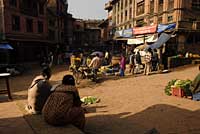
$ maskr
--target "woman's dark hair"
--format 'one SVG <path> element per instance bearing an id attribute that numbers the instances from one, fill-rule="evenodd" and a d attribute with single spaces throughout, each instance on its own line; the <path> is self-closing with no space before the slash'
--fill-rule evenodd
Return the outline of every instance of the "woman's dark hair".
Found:
<path id="1" fill-rule="evenodd" d="M 150 48 L 147 49 L 148 52 L 152 52 L 152 49 Z"/>
<path id="2" fill-rule="evenodd" d="M 73 76 L 71 75 L 66 75 L 63 77 L 62 84 L 66 85 L 70 85 L 75 86 L 75 80 Z"/>
<path id="3" fill-rule="evenodd" d="M 99 55 L 100 54 L 96 53 L 96 56 L 99 57 Z"/>
<path id="4" fill-rule="evenodd" d="M 46 79 L 49 79 L 51 76 L 51 69 L 49 67 L 45 67 L 44 69 L 43 67 L 42 74 Z"/>

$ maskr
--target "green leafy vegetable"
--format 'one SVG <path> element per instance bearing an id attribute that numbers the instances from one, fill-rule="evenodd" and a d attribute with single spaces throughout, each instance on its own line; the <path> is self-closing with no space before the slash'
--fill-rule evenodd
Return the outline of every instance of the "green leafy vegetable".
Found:
<path id="1" fill-rule="evenodd" d="M 81 98 L 81 100 L 85 105 L 90 104 L 92 104 L 97 103 L 101 100 L 97 98 L 92 96 L 89 96 Z"/>
<path id="2" fill-rule="evenodd" d="M 170 96 L 172 93 L 171 94 L 172 90 L 171 92 L 171 86 L 175 85 L 173 84 L 178 80 L 176 79 L 169 81 L 166 87 L 165 88 L 165 94 Z"/>
<path id="3" fill-rule="evenodd" d="M 185 92 L 183 93 L 187 96 L 193 95 L 192 94 L 190 90 L 190 88 L 192 81 L 188 79 L 186 80 L 180 80 L 177 79 L 169 81 L 166 87 L 165 88 L 165 92 L 167 95 L 171 95 L 172 94 L 171 91 L 172 93 L 171 89 L 172 85 L 174 87 L 180 88 Z"/>

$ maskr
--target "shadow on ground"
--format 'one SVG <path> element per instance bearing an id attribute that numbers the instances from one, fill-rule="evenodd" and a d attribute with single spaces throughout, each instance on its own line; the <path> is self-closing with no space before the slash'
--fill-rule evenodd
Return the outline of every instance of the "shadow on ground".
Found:
<path id="1" fill-rule="evenodd" d="M 11 100 L 7 97 L 9 96 L 5 94 L 1 94 L 0 97 L 0 103 L 14 101 L 23 100 L 27 100 L 27 95 L 17 94 L 12 94 L 12 100 Z"/>
<path id="2" fill-rule="evenodd" d="M 32 128 L 36 134 L 67 134 L 65 133 L 74 134 L 82 134 L 82 132 L 77 128 L 72 125 L 68 125 L 59 127 L 52 126 L 46 123 L 43 118 L 42 115 L 25 115 L 24 117 L 25 119 Z"/>
<path id="3" fill-rule="evenodd" d="M 138 113 L 131 115 L 131 113 L 122 113 L 110 115 L 103 114 L 91 116 L 87 118 L 86 131 L 87 131 L 91 134 L 146 134 L 159 134 L 157 133 L 164 134 L 199 134 L 200 132 L 200 128 L 199 124 L 200 118 L 200 110 L 195 111 L 191 111 L 184 109 L 178 108 L 173 106 L 162 104 L 157 104 L 159 105 L 154 105 Z M 153 130 L 155 131 L 150 131 Z"/>
<path id="4" fill-rule="evenodd" d="M 86 106 L 82 106 L 84 107 L 86 111 L 84 112 L 89 113 L 96 113 L 98 108 L 98 114 L 100 112 L 101 113 L 105 113 L 109 111 L 102 111 L 101 109 L 106 107 L 108 106 L 96 106 L 88 105 L 84 105 Z"/>
<path id="5" fill-rule="evenodd" d="M 42 117 L 42 115 L 26 115 L 21 117 L 5 118 L 0 118 L 0 134 L 83 134 L 80 130 L 72 125 L 68 125 L 60 127 L 55 127 L 47 124 Z"/>
<path id="6" fill-rule="evenodd" d="M 121 113 L 108 115 L 105 113 L 108 111 L 101 111 L 101 109 L 107 106 L 86 106 L 89 112 L 86 119 L 87 120 L 86 127 L 86 134 L 102 134 L 199 134 L 200 132 L 199 119 L 200 121 L 200 110 L 192 111 L 186 109 L 182 109 L 177 107 L 164 104 L 157 104 L 159 105 L 154 105 L 140 112 L 133 114 L 130 112 Z M 0 118 L 0 133 L 3 134 L 13 133 L 20 134 L 33 134 L 29 131 L 30 127 L 34 133 L 41 134 L 64 134 L 68 133 L 73 134 L 78 134 L 80 133 L 78 129 L 71 125 L 69 125 L 62 127 L 53 127 L 45 123 L 41 115 L 24 115 L 24 117 Z M 27 121 L 29 125 L 23 125 L 23 118 Z M 96 112 L 98 114 L 92 114 Z"/>
<path id="7" fill-rule="evenodd" d="M 0 103 L 4 103 L 12 101 L 12 99 L 11 101 L 8 97 L 8 95 L 4 94 L 0 94 Z"/>
<path id="8" fill-rule="evenodd" d="M 0 134 L 34 134 L 34 133 L 31 128 L 26 122 L 23 117 L 15 117 L 11 118 L 0 118 Z"/>

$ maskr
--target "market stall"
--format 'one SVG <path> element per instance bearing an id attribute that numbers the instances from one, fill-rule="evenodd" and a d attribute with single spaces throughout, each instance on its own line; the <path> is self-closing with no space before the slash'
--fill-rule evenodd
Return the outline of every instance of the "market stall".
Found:
<path id="1" fill-rule="evenodd" d="M 187 52 L 185 56 L 184 56 L 180 54 L 175 56 L 169 57 L 168 58 L 168 69 L 174 68 L 180 66 L 191 64 L 195 64 L 197 61 L 197 64 L 199 60 L 200 62 L 200 55 L 198 54 L 191 54 L 193 53 L 187 54 Z"/>

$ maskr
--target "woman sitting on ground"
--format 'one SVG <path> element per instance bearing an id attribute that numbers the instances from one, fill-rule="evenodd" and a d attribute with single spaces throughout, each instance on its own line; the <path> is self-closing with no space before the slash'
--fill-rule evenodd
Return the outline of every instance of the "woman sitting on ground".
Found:
<path id="1" fill-rule="evenodd" d="M 84 109 L 81 107 L 81 103 L 78 91 L 76 87 L 75 86 L 75 81 L 73 76 L 71 75 L 67 75 L 63 77 L 62 84 L 57 86 L 54 91 L 49 97 L 48 100 L 47 100 L 42 112 L 44 118 L 46 122 L 52 125 L 59 126 L 63 125 L 70 124 L 70 123 L 76 126 L 80 129 L 82 130 L 84 129 L 85 121 Z"/>
<path id="2" fill-rule="evenodd" d="M 41 74 L 41 75 L 35 77 L 30 86 L 28 89 L 28 103 L 25 109 L 31 114 L 36 114 L 41 113 L 43 107 L 47 99 L 51 93 L 51 87 L 52 87 L 50 83 L 49 84 L 49 80 L 51 76 L 51 72 L 50 68 L 46 67 L 47 68 L 44 68 Z"/>

